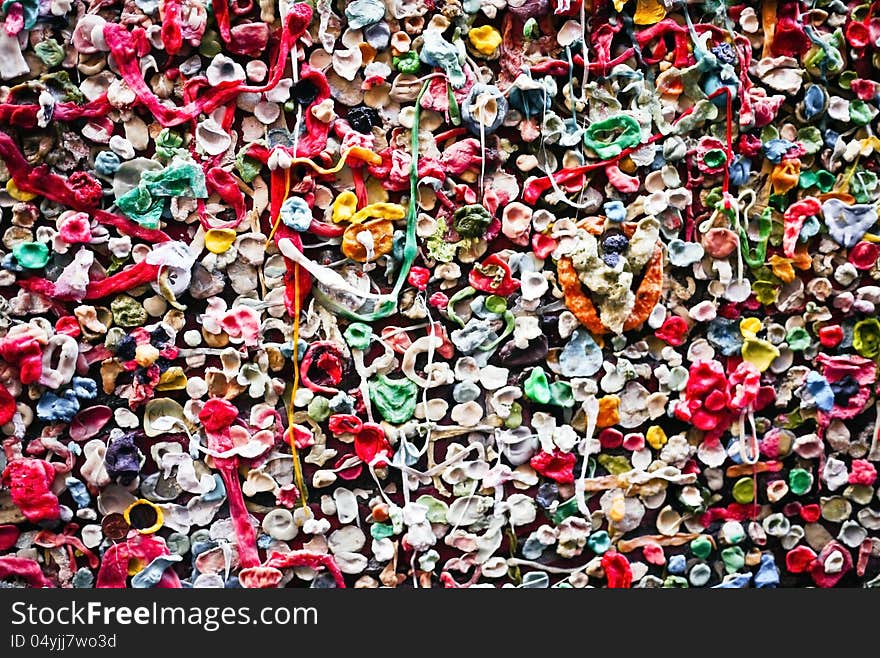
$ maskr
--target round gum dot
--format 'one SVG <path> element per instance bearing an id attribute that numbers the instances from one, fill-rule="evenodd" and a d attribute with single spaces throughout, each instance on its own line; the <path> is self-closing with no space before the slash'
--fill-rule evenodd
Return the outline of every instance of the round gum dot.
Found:
<path id="1" fill-rule="evenodd" d="M 645 438 L 644 434 L 636 432 L 627 434 L 623 437 L 622 446 L 625 449 L 629 451 L 636 452 L 642 450 L 645 446 Z"/>
<path id="2" fill-rule="evenodd" d="M 666 562 L 666 558 L 662 546 L 656 542 L 648 542 L 643 548 L 643 554 L 646 561 L 651 564 L 660 566 Z"/>
<path id="3" fill-rule="evenodd" d="M 101 525 L 102 531 L 105 537 L 111 540 L 121 540 L 126 536 L 131 526 L 123 514 L 117 512 L 113 512 L 106 515 L 102 520 Z"/>
<path id="4" fill-rule="evenodd" d="M 740 504 L 746 504 L 751 502 L 754 498 L 754 480 L 750 477 L 743 477 L 734 484 L 732 491 L 733 498 Z"/>
<path id="5" fill-rule="evenodd" d="M 841 343 L 844 337 L 844 332 L 841 326 L 837 324 L 822 326 L 818 332 L 821 346 L 830 348 L 835 347 Z"/>
<path id="6" fill-rule="evenodd" d="M 598 439 L 603 449 L 612 449 L 620 447 L 623 443 L 624 439 L 623 433 L 614 428 L 605 428 L 599 434 Z"/>
<path id="7" fill-rule="evenodd" d="M 720 533 L 721 539 L 726 543 L 731 545 L 739 543 L 745 539 L 746 533 L 741 523 L 737 521 L 728 521 L 723 524 Z"/>
<path id="8" fill-rule="evenodd" d="M 789 486 L 792 493 L 799 496 L 804 494 L 812 488 L 813 481 L 813 477 L 810 472 L 800 468 L 794 468 L 789 473 Z"/>
<path id="9" fill-rule="evenodd" d="M 130 504 L 123 513 L 124 520 L 130 527 L 142 534 L 151 534 L 157 532 L 164 524 L 164 514 L 161 508 L 150 501 L 145 499 L 139 499 Z"/>
<path id="10" fill-rule="evenodd" d="M 700 559 L 707 559 L 711 554 L 714 548 L 711 538 L 705 535 L 701 535 L 692 540 L 690 544 L 690 550 L 694 556 Z"/>
<path id="11" fill-rule="evenodd" d="M 815 523 L 821 517 L 821 509 L 820 505 L 814 503 L 812 504 L 804 505 L 800 508 L 799 513 L 802 519 L 807 523 Z"/>
<path id="12" fill-rule="evenodd" d="M 194 329 L 190 329 L 185 332 L 183 336 L 184 342 L 190 347 L 195 347 L 201 344 L 202 340 L 202 335 L 200 331 Z"/>
<path id="13" fill-rule="evenodd" d="M 691 585 L 695 587 L 701 587 L 706 585 L 711 578 L 712 572 L 710 567 L 706 564 L 702 563 L 698 563 L 692 567 L 688 575 L 688 579 Z"/>
<path id="14" fill-rule="evenodd" d="M 711 300 L 704 300 L 688 310 L 688 315 L 694 320 L 698 322 L 708 322 L 715 319 L 717 316 L 717 304 Z"/>

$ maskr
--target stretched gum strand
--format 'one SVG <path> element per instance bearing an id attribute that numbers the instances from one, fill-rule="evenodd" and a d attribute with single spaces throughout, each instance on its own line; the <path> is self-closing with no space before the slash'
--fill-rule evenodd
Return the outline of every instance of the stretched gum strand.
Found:
<path id="1" fill-rule="evenodd" d="M 70 188 L 67 180 L 61 176 L 50 173 L 46 165 L 30 166 L 13 140 L 8 134 L 0 132 L 0 158 L 4 161 L 15 184 L 22 191 L 40 195 L 50 200 L 76 210 L 87 212 L 100 223 L 113 226 L 124 234 L 153 243 L 169 242 L 170 237 L 160 230 L 146 228 L 121 215 L 114 214 L 78 200 Z"/>
<path id="2" fill-rule="evenodd" d="M 307 566 L 314 569 L 319 566 L 326 568 L 332 575 L 338 588 L 346 588 L 344 578 L 334 558 L 328 554 L 320 554 L 304 550 L 283 553 L 273 552 L 269 558 L 261 566 L 279 569 Z"/>
<path id="3" fill-rule="evenodd" d="M 156 280 L 160 267 L 142 261 L 116 274 L 99 281 L 91 281 L 88 285 L 84 299 L 89 300 L 99 299 L 115 294 L 120 293 Z M 32 292 L 39 293 L 51 298 L 59 297 L 55 291 L 55 284 L 47 279 L 32 277 L 18 282 L 20 286 Z"/>
<path id="4" fill-rule="evenodd" d="M 137 97 L 139 102 L 147 108 L 162 126 L 171 127 L 190 121 L 202 113 L 208 114 L 218 107 L 242 93 L 262 93 L 273 90 L 282 77 L 291 48 L 306 30 L 312 15 L 312 8 L 303 2 L 292 6 L 286 19 L 275 63 L 271 69 L 271 75 L 266 85 L 253 87 L 241 84 L 222 85 L 211 88 L 198 98 L 181 107 L 170 108 L 163 104 L 148 86 L 143 78 L 138 61 L 133 35 L 123 24 L 107 23 L 104 27 L 104 37 L 117 65 L 120 74 Z"/>
<path id="5" fill-rule="evenodd" d="M 380 304 L 378 309 L 370 313 L 364 314 L 349 310 L 315 287 L 312 292 L 315 298 L 329 310 L 351 320 L 369 323 L 387 317 L 393 313 L 397 305 L 394 299 L 398 297 L 418 253 L 416 241 L 417 200 L 418 188 L 418 141 L 421 101 L 428 87 L 430 80 L 434 78 L 445 77 L 441 72 L 423 77 L 424 82 L 415 102 L 411 143 L 412 156 L 410 168 L 410 196 L 407 211 L 407 225 L 403 259 L 394 288 L 388 294 L 383 296 L 387 301 Z"/>

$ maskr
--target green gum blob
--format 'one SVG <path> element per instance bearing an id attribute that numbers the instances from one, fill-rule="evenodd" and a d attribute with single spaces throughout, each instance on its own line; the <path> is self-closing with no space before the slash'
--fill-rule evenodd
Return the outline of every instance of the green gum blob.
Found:
<path id="1" fill-rule="evenodd" d="M 46 244 L 35 242 L 22 242 L 17 244 L 13 247 L 12 252 L 18 264 L 27 269 L 41 269 L 48 263 L 49 257 L 49 250 Z"/>
<path id="2" fill-rule="evenodd" d="M 417 74 L 421 65 L 418 54 L 412 50 L 397 56 L 392 57 L 392 63 L 395 68 L 402 73 L 411 74 Z"/>
<path id="3" fill-rule="evenodd" d="M 156 154 L 164 158 L 169 159 L 175 155 L 177 151 L 183 144 L 183 138 L 175 132 L 167 128 L 163 128 L 157 136 L 155 141 L 156 143 Z"/>
<path id="4" fill-rule="evenodd" d="M 601 158 L 610 158 L 620 154 L 623 150 L 639 144 L 641 139 L 641 132 L 639 124 L 634 118 L 627 115 L 617 115 L 592 124 L 585 131 L 583 139 L 585 146 L 591 149 Z"/>
<path id="5" fill-rule="evenodd" d="M 63 60 L 65 55 L 65 51 L 57 41 L 53 38 L 49 38 L 41 41 L 34 46 L 34 51 L 39 58 L 48 68 L 52 68 L 60 64 Z"/>
<path id="6" fill-rule="evenodd" d="M 671 575 L 666 577 L 666 578 L 663 582 L 662 588 L 671 588 L 682 589 L 689 588 L 690 586 L 686 578 L 679 576 Z"/>
<path id="7" fill-rule="evenodd" d="M 416 383 L 408 379 L 393 380 L 380 373 L 368 384 L 371 401 L 375 404 L 382 417 L 390 423 L 399 424 L 406 422 L 413 416 L 417 402 L 418 390 Z"/>
<path id="8" fill-rule="evenodd" d="M 812 488 L 813 478 L 810 472 L 804 469 L 796 468 L 789 471 L 789 488 L 792 493 L 799 496 L 805 494 Z"/>
<path id="9" fill-rule="evenodd" d="M 343 334 L 347 343 L 351 349 L 366 350 L 369 346 L 371 342 L 372 332 L 370 326 L 360 322 L 352 322 Z"/>
<path id="10" fill-rule="evenodd" d="M 743 550 L 737 546 L 725 548 L 721 553 L 721 557 L 725 567 L 725 570 L 729 573 L 736 573 L 745 566 L 745 556 Z"/>
<path id="11" fill-rule="evenodd" d="M 704 161 L 707 166 L 714 168 L 721 167 L 727 161 L 727 157 L 725 153 L 722 149 L 709 149 L 704 156 Z"/>
<path id="12" fill-rule="evenodd" d="M 690 546 L 690 550 L 694 556 L 700 559 L 706 559 L 711 555 L 713 548 L 711 540 L 707 537 L 703 535 L 698 537 L 691 541 Z"/>
<path id="13" fill-rule="evenodd" d="M 566 408 L 574 408 L 575 402 L 571 386 L 568 382 L 562 381 L 557 381 L 550 384 L 550 404 Z"/>
<path id="14" fill-rule="evenodd" d="M 198 49 L 199 54 L 209 58 L 212 58 L 222 51 L 218 32 L 212 29 L 207 29 L 204 33 Z M 207 3 L 207 7 L 211 7 L 211 3 Z"/>
<path id="15" fill-rule="evenodd" d="M 734 484 L 732 492 L 733 497 L 736 502 L 742 504 L 750 503 L 754 498 L 754 484 L 752 478 L 745 477 L 740 479 Z"/>
<path id="16" fill-rule="evenodd" d="M 447 523 L 448 505 L 444 502 L 428 495 L 422 495 L 415 502 L 428 508 L 426 519 L 432 523 Z"/>
<path id="17" fill-rule="evenodd" d="M 809 347 L 811 340 L 809 333 L 802 327 L 794 327 L 786 334 L 786 340 L 790 349 L 794 351 L 801 351 Z"/>
<path id="18" fill-rule="evenodd" d="M 540 404 L 548 404 L 551 400 L 551 393 L 549 381 L 542 367 L 534 367 L 523 385 L 524 391 L 527 398 Z"/>
<path id="19" fill-rule="evenodd" d="M 501 314 L 507 310 L 507 302 L 505 298 L 495 295 L 491 295 L 486 298 L 484 303 L 487 310 L 492 313 Z"/>
<path id="20" fill-rule="evenodd" d="M 517 402 L 513 402 L 511 405 L 510 415 L 505 419 L 504 426 L 509 429 L 514 429 L 522 425 L 522 406 Z"/>

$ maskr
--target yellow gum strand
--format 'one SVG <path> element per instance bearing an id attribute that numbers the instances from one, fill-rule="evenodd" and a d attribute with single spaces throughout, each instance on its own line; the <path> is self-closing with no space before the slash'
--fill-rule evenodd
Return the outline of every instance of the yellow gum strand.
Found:
<path id="1" fill-rule="evenodd" d="M 345 164 L 351 154 L 369 164 L 377 165 L 381 163 L 381 156 L 366 149 L 359 147 L 350 147 L 342 153 L 338 162 L 331 168 L 325 168 L 319 165 L 309 158 L 297 157 L 291 160 L 292 165 L 296 164 L 307 165 L 317 173 L 321 175 L 330 175 L 338 173 Z M 266 241 L 266 248 L 270 244 L 278 227 L 281 220 L 280 216 L 274 219 L 272 229 Z M 286 197 L 289 190 L 289 169 L 288 172 L 288 179 Z"/>

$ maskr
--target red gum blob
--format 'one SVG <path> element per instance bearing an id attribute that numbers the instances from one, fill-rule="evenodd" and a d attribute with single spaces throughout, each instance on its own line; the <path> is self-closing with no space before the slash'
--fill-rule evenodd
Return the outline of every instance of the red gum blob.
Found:
<path id="1" fill-rule="evenodd" d="M 877 478 L 877 472 L 875 467 L 869 461 L 862 459 L 854 459 L 851 464 L 851 471 L 848 480 L 849 484 L 859 484 L 869 486 L 873 485 Z"/>
<path id="2" fill-rule="evenodd" d="M 713 360 L 696 362 L 691 366 L 689 379 L 685 391 L 685 398 L 675 406 L 675 415 L 681 420 L 690 422 L 699 429 L 719 434 L 729 427 L 732 420 L 728 407 L 729 397 L 727 392 L 728 384 L 723 368 L 719 362 Z"/>
<path id="3" fill-rule="evenodd" d="M 335 470 L 338 477 L 347 481 L 353 480 L 359 477 L 363 471 L 363 464 L 359 462 L 352 466 L 346 468 L 342 468 L 343 465 L 353 457 L 349 454 L 341 456 L 334 464 L 334 469 L 342 469 L 340 470 Z"/>
<path id="4" fill-rule="evenodd" d="M 481 263 L 474 266 L 469 275 L 469 285 L 479 291 L 504 297 L 510 295 L 519 289 L 520 285 L 519 281 L 513 279 L 509 265 L 496 254 L 492 254 Z M 502 279 L 497 281 L 495 273 L 499 269 Z M 489 273 L 485 273 L 488 268 Z"/>
<path id="5" fill-rule="evenodd" d="M 329 430 L 336 436 L 349 433 L 354 434 L 359 432 L 363 426 L 363 422 L 357 416 L 350 414 L 335 414 L 329 417 Z"/>
<path id="6" fill-rule="evenodd" d="M 2 476 L 2 484 L 8 488 L 13 502 L 30 522 L 34 523 L 45 520 L 57 520 L 60 516 L 60 507 L 58 498 L 51 490 L 51 486 L 55 478 L 56 470 L 49 462 L 40 459 L 24 458 L 18 458 L 10 461 L 4 470 Z"/>
<path id="7" fill-rule="evenodd" d="M 16 404 L 15 400 L 6 388 L 6 387 L 0 384 L 0 425 L 8 423 L 12 420 L 16 412 Z"/>
<path id="8" fill-rule="evenodd" d="M 398 331 L 398 333 L 393 333 L 399 329 L 393 326 L 383 327 L 380 333 L 382 340 L 391 347 L 393 351 L 399 354 L 403 354 L 411 346 L 412 342 L 406 331 Z"/>
<path id="9" fill-rule="evenodd" d="M 569 453 L 563 453 L 557 449 L 552 453 L 542 451 L 531 458 L 530 464 L 535 471 L 559 483 L 574 483 L 574 475 L 573 471 L 576 460 L 575 454 Z"/>
<path id="10" fill-rule="evenodd" d="M 729 379 L 731 399 L 728 404 L 729 408 L 735 411 L 741 411 L 753 405 L 757 400 L 760 388 L 760 373 L 755 366 L 748 362 L 743 361 L 739 364 Z"/>
<path id="11" fill-rule="evenodd" d="M 655 336 L 659 339 L 673 346 L 678 346 L 682 345 L 687 337 L 688 327 L 687 322 L 679 316 L 672 315 L 666 318 L 662 326 L 655 331 Z"/>
<path id="12" fill-rule="evenodd" d="M 819 555 L 812 563 L 809 568 L 810 574 L 816 585 L 821 588 L 829 588 L 833 587 L 842 579 L 845 574 L 853 568 L 853 561 L 849 551 L 836 541 L 830 541 L 822 550 Z M 841 570 L 835 573 L 827 573 L 824 568 L 825 561 L 833 552 L 837 552 L 841 554 L 843 559 L 843 564 Z"/>
<path id="13" fill-rule="evenodd" d="M 42 373 L 42 345 L 31 335 L 26 333 L 6 337 L 0 340 L 0 356 L 9 363 L 19 367 L 19 378 L 22 384 L 28 385 L 38 381 Z"/>
<path id="14" fill-rule="evenodd" d="M 876 85 L 873 81 L 860 78 L 853 80 L 850 84 L 850 89 L 860 100 L 867 101 L 872 101 L 876 93 Z"/>
<path id="15" fill-rule="evenodd" d="M 816 559 L 816 555 L 814 551 L 808 547 L 802 545 L 794 548 L 786 554 L 786 567 L 789 572 L 794 573 L 802 573 L 808 570 Z"/>
<path id="16" fill-rule="evenodd" d="M 360 459 L 366 463 L 380 467 L 387 466 L 392 448 L 385 435 L 384 431 L 381 426 L 375 423 L 364 423 L 360 431 L 356 433 L 354 442 L 355 448 L 355 452 Z"/>
<path id="17" fill-rule="evenodd" d="M 152 535 L 137 534 L 126 541 L 111 545 L 103 555 L 101 564 L 96 581 L 96 588 L 126 588 L 127 584 L 129 562 L 136 560 L 145 566 L 157 557 L 170 554 L 163 538 Z M 180 588 L 181 584 L 177 575 L 173 570 L 167 568 L 157 584 L 156 588 Z"/>
<path id="18" fill-rule="evenodd" d="M 611 550 L 604 553 L 601 559 L 601 563 L 602 567 L 605 572 L 609 588 L 630 588 L 632 583 L 632 573 L 630 565 L 627 559 L 622 555 L 615 551 Z"/>
<path id="19" fill-rule="evenodd" d="M 315 442 L 314 434 L 309 430 L 294 425 L 293 429 L 294 435 L 294 442 L 297 449 L 305 449 L 311 447 Z"/>
<path id="20" fill-rule="evenodd" d="M 332 383 L 338 384 L 342 379 L 343 367 L 343 357 L 338 347 L 334 343 L 327 341 L 316 341 L 311 343 L 302 360 L 300 367 L 300 375 L 302 383 L 312 391 L 329 394 L 337 394 L 337 389 L 325 384 L 314 382 L 310 376 L 310 371 L 314 365 L 318 371 L 322 375 Z"/>
<path id="21" fill-rule="evenodd" d="M 610 427 L 602 430 L 598 435 L 598 439 L 603 449 L 614 449 L 620 447 L 624 441 L 624 435 L 617 429 Z"/>
<path id="22" fill-rule="evenodd" d="M 622 193 L 635 193 L 639 190 L 641 183 L 639 178 L 627 175 L 615 164 L 611 163 L 605 167 L 605 172 L 609 183 L 617 190 Z"/>
<path id="23" fill-rule="evenodd" d="M 783 252 L 789 258 L 794 258 L 799 235 L 804 225 L 806 219 L 811 216 L 817 216 L 821 214 L 821 205 L 818 199 L 814 197 L 806 197 L 790 206 L 784 213 Z"/>
<path id="24" fill-rule="evenodd" d="M 444 293 L 440 292 L 436 292 L 431 295 L 428 301 L 429 305 L 433 307 L 441 310 L 445 309 L 448 305 L 449 297 Z"/>
<path id="25" fill-rule="evenodd" d="M 808 523 L 813 523 L 817 521 L 821 515 L 821 507 L 817 504 L 811 504 L 802 506 L 799 512 L 800 515 L 803 520 Z"/>
<path id="26" fill-rule="evenodd" d="M 656 565 L 661 565 L 666 563 L 665 555 L 662 546 L 654 541 L 645 545 L 642 550 L 646 561 L 651 564 Z"/>
<path id="27" fill-rule="evenodd" d="M 842 327 L 839 325 L 835 324 L 826 326 L 820 328 L 818 333 L 820 342 L 823 346 L 831 348 L 836 346 L 844 339 L 844 333 Z"/>
<path id="28" fill-rule="evenodd" d="M 251 347 L 259 345 L 260 328 L 259 327 L 259 315 L 254 309 L 244 306 L 238 306 L 225 314 L 220 323 L 224 331 L 230 336 L 234 338 L 243 338 L 245 345 Z"/>
<path id="29" fill-rule="evenodd" d="M 260 566 L 246 568 L 241 570 L 238 577 L 240 583 L 243 588 L 252 589 L 260 589 L 277 588 L 283 577 L 283 573 L 279 570 L 272 567 Z"/>
<path id="30" fill-rule="evenodd" d="M 183 41 L 182 32 L 179 24 L 180 18 L 180 0 L 164 0 L 163 7 L 164 14 L 161 29 L 162 42 L 167 53 L 172 56 L 177 54 L 180 50 Z"/>
<path id="31" fill-rule="evenodd" d="M 227 171 L 218 167 L 212 167 L 206 173 L 205 182 L 209 193 L 216 192 L 221 199 L 232 208 L 236 216 L 236 226 L 245 219 L 246 209 L 244 197 L 234 177 Z"/>
<path id="32" fill-rule="evenodd" d="M 700 519 L 701 524 L 706 528 L 714 522 L 721 520 L 726 520 L 743 521 L 757 513 L 757 505 L 751 504 L 746 504 L 732 503 L 726 507 L 716 507 L 707 509 Z"/>
<path id="33" fill-rule="evenodd" d="M 552 237 L 539 233 L 535 233 L 532 237 L 532 245 L 533 251 L 536 257 L 542 260 L 546 260 L 558 246 L 558 242 Z"/>
<path id="34" fill-rule="evenodd" d="M 429 335 L 439 337 L 442 341 L 441 345 L 435 350 L 439 355 L 447 359 L 452 359 L 455 353 L 455 349 L 447 334 L 446 327 L 442 324 L 438 322 L 434 322 L 428 332 Z"/>
<path id="35" fill-rule="evenodd" d="M 39 588 L 53 588 L 54 584 L 45 577 L 42 572 L 39 564 L 35 561 L 30 559 L 14 556 L 6 555 L 8 556 L 0 556 L 0 578 L 16 577 L 23 580 L 32 587 Z"/>
<path id="36" fill-rule="evenodd" d="M 849 262 L 853 264 L 853 266 L 862 271 L 869 270 L 873 267 L 880 256 L 880 244 L 860 241 L 850 249 L 848 257 Z"/>
<path id="37" fill-rule="evenodd" d="M 67 316 L 63 316 L 56 321 L 55 327 L 56 333 L 67 335 L 76 338 L 82 333 L 77 318 L 71 315 Z"/>
<path id="38" fill-rule="evenodd" d="M 431 274 L 427 268 L 418 266 L 415 266 L 410 269 L 410 272 L 407 278 L 408 283 L 423 292 L 427 287 Z"/>
<path id="39" fill-rule="evenodd" d="M 20 531 L 15 525 L 5 524 L 0 526 L 0 550 L 8 550 L 14 546 L 20 535 Z"/>
<path id="40" fill-rule="evenodd" d="M 62 239 L 69 244 L 75 244 L 88 243 L 92 237 L 89 218 L 87 214 L 83 212 L 74 212 L 67 215 L 64 219 L 60 221 L 59 232 Z"/>
<path id="41" fill-rule="evenodd" d="M 771 54 L 775 56 L 786 56 L 798 58 L 805 53 L 810 47 L 811 43 L 801 22 L 800 24 L 792 17 L 779 18 L 776 25 L 771 48 Z"/>
<path id="42" fill-rule="evenodd" d="M 220 471 L 226 490 L 229 509 L 238 542 L 239 557 L 242 565 L 246 567 L 256 566 L 259 562 L 255 531 L 249 520 L 249 514 L 245 506 L 237 470 L 239 461 L 238 457 L 214 458 L 214 463 Z M 237 408 L 228 401 L 213 397 L 204 406 L 199 416 L 207 435 L 209 449 L 221 453 L 233 447 L 233 443 L 229 427 L 237 417 Z"/>

